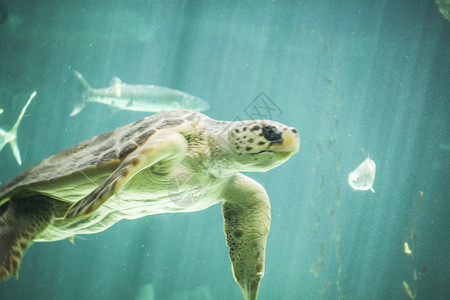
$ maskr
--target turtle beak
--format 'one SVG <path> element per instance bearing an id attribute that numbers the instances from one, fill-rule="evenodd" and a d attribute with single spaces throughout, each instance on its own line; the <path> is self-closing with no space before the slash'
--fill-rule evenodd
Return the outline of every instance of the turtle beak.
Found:
<path id="1" fill-rule="evenodd" d="M 273 142 L 269 148 L 269 150 L 278 153 L 284 153 L 289 155 L 290 156 L 298 152 L 300 145 L 300 138 L 298 134 L 296 129 L 291 127 L 287 127 L 283 132 L 281 140 L 277 141 L 278 142 Z"/>

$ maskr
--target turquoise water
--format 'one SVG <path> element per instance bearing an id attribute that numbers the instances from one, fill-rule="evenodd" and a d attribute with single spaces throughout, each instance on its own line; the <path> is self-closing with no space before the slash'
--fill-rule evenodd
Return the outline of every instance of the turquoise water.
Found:
<path id="1" fill-rule="evenodd" d="M 130 84 L 156 84 L 184 91 L 208 101 L 211 107 L 206 114 L 215 119 L 229 120 L 265 117 L 296 127 L 301 137 L 301 150 L 283 165 L 266 173 L 246 174 L 262 183 L 271 199 L 272 221 L 266 252 L 266 272 L 260 286 L 259 299 L 409 299 L 402 285 L 404 280 L 413 292 L 417 288 L 417 299 L 449 299 L 450 261 L 449 205 L 450 153 L 450 23 L 439 12 L 434 1 L 331 1 L 78 1 L 0 1 L 8 11 L 8 18 L 0 27 L 0 107 L 5 110 L 0 116 L 0 128 L 10 129 L 32 91 L 38 91 L 17 133 L 23 164 L 19 166 L 7 145 L 0 153 L 0 182 L 5 183 L 41 160 L 83 140 L 144 117 L 149 113 L 122 111 L 113 113 L 104 105 L 90 104 L 77 116 L 69 117 L 78 96 L 73 70 L 78 70 L 95 89 L 108 86 L 115 75 Z M 139 299 L 149 299 L 151 289 L 156 299 L 242 299 L 241 292 L 233 278 L 225 240 L 220 204 L 196 213 L 156 215 L 132 221 L 122 221 L 104 232 L 76 237 L 74 245 L 67 241 L 33 244 L 22 260 L 19 279 L 0 283 L 0 299 Z M 347 184 L 347 175 L 368 156 L 377 163 L 374 191 L 353 191 Z M 414 281 L 414 269 L 418 275 L 425 265 L 428 271 Z M 412 257 L 404 253 L 405 239 L 413 253 Z"/>

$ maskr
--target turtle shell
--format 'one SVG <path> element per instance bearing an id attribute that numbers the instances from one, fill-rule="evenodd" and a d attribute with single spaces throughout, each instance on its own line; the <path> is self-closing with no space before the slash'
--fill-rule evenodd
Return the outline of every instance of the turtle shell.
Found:
<path id="1" fill-rule="evenodd" d="M 148 140 L 158 130 L 178 127 L 184 123 L 208 117 L 200 113 L 192 111 L 172 111 L 153 115 L 87 140 L 60 152 L 44 160 L 23 172 L 17 177 L 2 187 L 0 191 L 0 205 L 8 200 L 12 196 L 21 192 L 47 194 L 53 198 L 72 202 L 71 197 L 65 197 L 58 196 L 58 189 L 78 188 L 85 181 L 95 185 L 99 184 L 132 152 Z M 61 190 L 59 194 L 71 194 Z M 79 194 L 73 196 L 75 202 Z"/>

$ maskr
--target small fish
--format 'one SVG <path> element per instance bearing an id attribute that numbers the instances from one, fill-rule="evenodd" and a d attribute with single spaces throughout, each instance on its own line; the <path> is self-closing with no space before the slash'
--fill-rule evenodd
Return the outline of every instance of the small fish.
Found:
<path id="1" fill-rule="evenodd" d="M 12 128 L 9 132 L 3 131 L 5 130 L 0 129 L 0 151 L 2 150 L 5 145 L 9 143 L 14 156 L 15 156 L 16 160 L 19 165 L 23 164 L 20 157 L 20 153 L 17 144 L 17 131 L 21 121 L 28 106 L 36 94 L 35 90 L 30 96 L 27 102 L 23 108 L 16 122 Z"/>
<path id="2" fill-rule="evenodd" d="M 73 71 L 80 83 L 81 91 L 81 96 L 70 115 L 73 116 L 77 114 L 83 109 L 87 102 L 95 102 L 108 105 L 112 108 L 135 111 L 152 112 L 158 112 L 172 110 L 190 110 L 203 111 L 209 109 L 209 104 L 205 101 L 197 97 L 176 90 L 154 85 L 131 85 L 123 83 L 119 78 L 113 78 L 112 86 L 101 89 L 93 89 L 78 71 Z"/>
<path id="3" fill-rule="evenodd" d="M 2 114 L 4 110 L 1 108 L 0 109 L 0 114 Z"/>
<path id="4" fill-rule="evenodd" d="M 373 183 L 375 178 L 376 168 L 375 162 L 369 158 L 368 158 L 363 162 L 354 170 L 349 174 L 348 179 L 348 184 L 355 190 L 371 190 L 374 194 Z"/>
<path id="5" fill-rule="evenodd" d="M 407 242 L 406 240 L 404 243 L 404 253 L 411 256 L 412 255 L 412 251 L 411 251 Z"/>

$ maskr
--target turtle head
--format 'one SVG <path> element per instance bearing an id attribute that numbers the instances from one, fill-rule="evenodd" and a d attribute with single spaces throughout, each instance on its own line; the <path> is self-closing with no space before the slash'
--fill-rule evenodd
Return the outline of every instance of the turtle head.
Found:
<path id="1" fill-rule="evenodd" d="M 264 172 L 273 168 L 283 163 L 299 150 L 300 139 L 296 129 L 274 121 L 266 120 L 256 120 L 252 121 L 247 121 L 237 122 L 229 132 L 229 139 L 231 148 L 236 155 L 236 159 L 239 171 L 260 172 Z"/>

